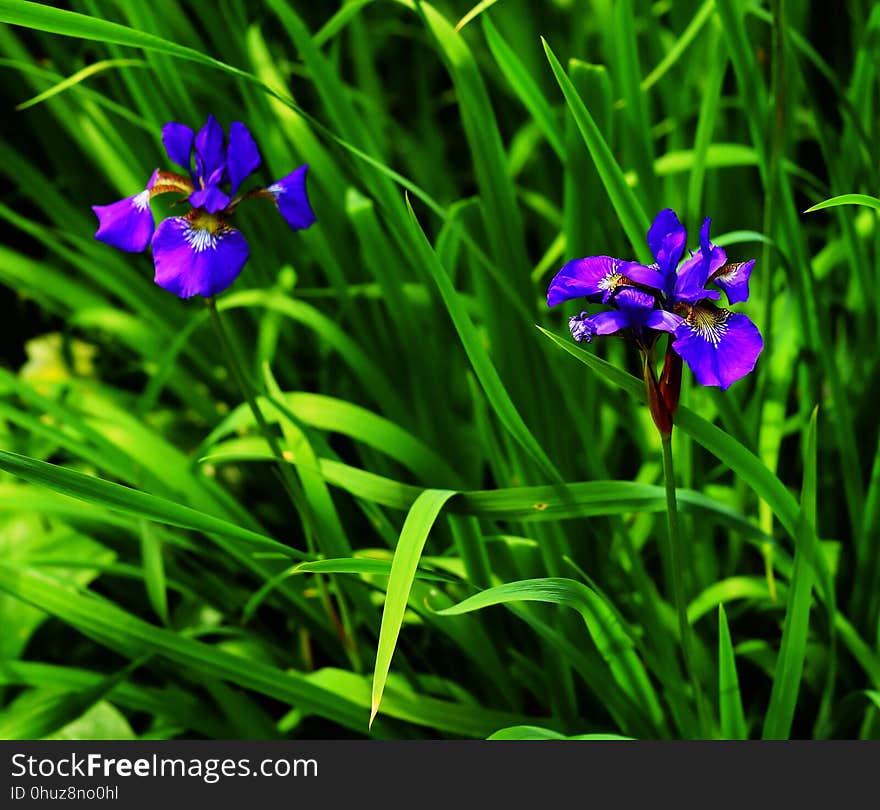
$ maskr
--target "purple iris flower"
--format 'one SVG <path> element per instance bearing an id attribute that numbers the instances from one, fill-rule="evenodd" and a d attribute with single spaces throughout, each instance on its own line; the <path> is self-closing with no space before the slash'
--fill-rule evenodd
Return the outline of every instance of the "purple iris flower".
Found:
<path id="1" fill-rule="evenodd" d="M 227 139 L 214 116 L 210 115 L 198 134 L 184 124 L 169 122 L 162 129 L 162 141 L 169 159 L 184 169 L 188 175 L 156 170 L 142 192 L 109 205 L 92 207 L 99 220 L 97 239 L 124 251 L 141 252 L 151 244 L 155 268 L 155 283 L 184 299 L 197 295 L 211 297 L 227 289 L 239 275 L 249 256 L 248 244 L 241 232 L 228 224 L 243 199 L 264 198 L 272 200 L 287 223 L 294 231 L 307 228 L 316 221 L 306 193 L 306 164 L 266 188 L 258 188 L 238 195 L 241 185 L 262 163 L 255 140 L 245 125 L 238 121 L 231 123 Z M 156 229 L 149 203 L 155 195 L 174 192 L 184 196 L 191 208 L 185 215 L 165 218 Z"/>
<path id="2" fill-rule="evenodd" d="M 605 256 L 589 257 L 568 262 L 550 282 L 547 299 L 549 307 L 578 296 L 610 305 L 615 309 L 593 315 L 581 314 L 570 319 L 570 329 L 576 341 L 591 340 L 593 335 L 622 333 L 633 338 L 645 352 L 650 351 L 662 331 L 673 334 L 671 349 L 688 364 L 700 384 L 725 389 L 752 370 L 763 347 L 763 340 L 755 324 L 745 316 L 712 303 L 721 296 L 715 285 L 724 291 L 730 304 L 747 301 L 749 280 L 755 261 L 728 263 L 725 251 L 711 243 L 709 236 L 710 218 L 704 221 L 700 235 L 700 247 L 682 262 L 687 240 L 686 231 L 673 210 L 665 209 L 658 214 L 648 232 L 647 239 L 656 263 L 649 266 Z"/>

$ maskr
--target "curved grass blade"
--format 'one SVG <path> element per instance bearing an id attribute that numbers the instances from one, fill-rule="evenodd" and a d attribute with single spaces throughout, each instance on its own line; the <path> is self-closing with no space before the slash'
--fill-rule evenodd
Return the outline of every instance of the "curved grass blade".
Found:
<path id="1" fill-rule="evenodd" d="M 562 578 L 543 578 L 508 583 L 482 591 L 449 608 L 437 611 L 441 615 L 458 615 L 487 607 L 511 602 L 528 601 L 548 602 L 571 608 L 579 612 L 585 621 L 589 633 L 602 657 L 614 676 L 619 688 L 633 700 L 658 728 L 663 725 L 663 712 L 643 664 L 635 652 L 633 639 L 617 617 L 614 610 L 600 594 L 580 582 Z"/>
<path id="2" fill-rule="evenodd" d="M 486 739 L 496 741 L 525 740 L 596 740 L 632 740 L 633 738 L 610 734 L 587 734 L 571 736 L 566 736 L 553 730 L 535 726 L 512 726 L 495 732 Z"/>
<path id="3" fill-rule="evenodd" d="M 456 493 L 452 490 L 426 490 L 419 495 L 407 515 L 394 556 L 388 583 L 380 630 L 371 696 L 370 726 L 378 712 L 413 581 L 423 548 L 436 519 L 446 502 Z"/>
<path id="4" fill-rule="evenodd" d="M 341 696 L 327 691 L 311 683 L 303 676 L 280 670 L 261 662 L 245 658 L 167 630 L 155 627 L 106 601 L 79 593 L 39 574 L 0 563 L 0 590 L 38 607 L 101 643 L 130 657 L 151 654 L 160 655 L 202 676 L 222 679 L 273 698 L 291 703 L 356 731 L 363 730 L 363 719 L 360 708 Z"/>
<path id="5" fill-rule="evenodd" d="M 746 576 L 734 576 L 711 584 L 695 597 L 688 606 L 687 614 L 689 622 L 693 624 L 714 609 L 734 600 L 752 600 L 762 603 L 770 603 L 772 598 L 766 579 L 760 577 Z"/>
<path id="6" fill-rule="evenodd" d="M 303 559 L 303 554 L 266 536 L 196 510 L 137 490 L 14 453 L 0 450 L 0 468 L 30 482 L 90 503 L 95 503 L 126 514 L 182 528 L 195 530 L 208 534 L 217 534 L 246 542 L 251 549 L 276 552 L 296 559 Z"/>
<path id="7" fill-rule="evenodd" d="M 719 604 L 718 608 L 719 624 L 719 697 L 721 732 L 722 739 L 733 740 L 747 740 L 747 727 L 743 710 L 734 654 L 728 625 L 723 605 Z"/>
<path id="8" fill-rule="evenodd" d="M 88 78 L 103 71 L 114 68 L 127 67 L 149 67 L 143 60 L 131 59 L 108 59 L 93 63 L 78 71 L 52 87 L 27 100 L 16 105 L 15 110 L 21 111 L 40 103 L 78 84 Z"/>
<path id="9" fill-rule="evenodd" d="M 850 193 L 837 196 L 818 203 L 805 210 L 804 213 L 809 213 L 825 209 L 843 205 L 858 205 L 870 207 L 876 210 L 880 210 L 880 199 L 868 195 L 855 193 Z"/>
<path id="10" fill-rule="evenodd" d="M 399 462 L 416 475 L 431 484 L 454 482 L 457 476 L 442 456 L 404 428 L 364 407 L 327 395 L 299 391 L 283 393 L 279 399 L 293 415 L 307 425 L 326 431 L 339 433 L 380 451 Z M 204 453 L 210 453 L 211 449 L 222 437 L 255 425 L 253 414 L 245 403 L 231 411 L 203 442 Z M 275 408 L 264 408 L 266 421 L 271 424 L 279 419 Z"/>
<path id="11" fill-rule="evenodd" d="M 526 522 L 543 522 L 594 516 L 665 511 L 665 497 L 663 487 L 635 482 L 614 480 L 567 483 L 564 491 L 555 485 L 464 491 L 458 491 L 446 507 L 449 512 L 497 520 L 514 520 Z M 394 509 L 408 511 L 423 489 L 333 460 L 322 458 L 318 460 L 320 472 L 330 484 L 345 490 L 356 497 Z M 698 492 L 681 489 L 677 491 L 681 509 L 711 519 L 760 543 L 775 543 L 759 527 L 734 510 Z M 269 461 L 273 458 L 262 439 L 255 437 L 228 440 L 218 445 L 200 462 L 221 463 L 235 461 Z M 291 451 L 288 462 L 300 465 L 306 463 Z"/>
<path id="12" fill-rule="evenodd" d="M 459 32 L 474 19 L 488 10 L 492 6 L 499 0 L 481 0 L 463 16 L 455 26 L 455 31 Z M 484 17 L 484 21 L 488 19 Z"/>

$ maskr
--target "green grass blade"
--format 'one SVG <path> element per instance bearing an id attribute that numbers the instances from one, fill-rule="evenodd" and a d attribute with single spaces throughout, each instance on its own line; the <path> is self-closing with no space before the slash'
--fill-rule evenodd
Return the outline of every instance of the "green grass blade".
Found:
<path id="1" fill-rule="evenodd" d="M 538 86 L 514 51 L 505 41 L 489 17 L 485 16 L 482 21 L 483 31 L 493 56 L 512 89 L 532 116 L 548 143 L 563 163 L 565 162 L 565 150 L 560 133 L 560 127 L 551 107 L 541 92 Z"/>
<path id="2" fill-rule="evenodd" d="M 86 79 L 108 69 L 124 67 L 147 67 L 143 60 L 129 59 L 108 59 L 93 63 L 61 81 L 52 87 L 27 100 L 16 105 L 15 110 L 21 111 L 40 103 L 75 86 Z"/>
<path id="3" fill-rule="evenodd" d="M 746 447 L 686 407 L 680 405 L 676 414 L 676 425 L 722 461 L 741 478 L 750 485 L 757 495 L 766 501 L 791 537 L 797 542 L 799 531 L 800 509 L 791 494 L 777 477 Z M 606 383 L 624 390 L 641 401 L 645 400 L 644 386 L 641 380 L 572 343 L 538 327 L 551 341 L 597 373 Z"/>
<path id="4" fill-rule="evenodd" d="M 457 615 L 509 602 L 528 601 L 548 602 L 571 608 L 580 613 L 599 652 L 614 675 L 618 685 L 641 709 L 657 727 L 663 724 L 663 713 L 653 687 L 642 663 L 634 649 L 634 642 L 628 630 L 622 626 L 614 610 L 601 595 L 576 580 L 558 578 L 545 578 L 508 583 L 482 591 L 451 607 L 438 611 L 439 615 Z"/>
<path id="5" fill-rule="evenodd" d="M 362 731 L 364 719 L 360 709 L 349 701 L 314 685 L 301 675 L 281 671 L 262 662 L 250 660 L 170 631 L 157 628 L 105 601 L 78 593 L 38 574 L 0 563 L 0 590 L 36 606 L 126 656 L 159 655 L 186 667 L 199 675 L 226 680 L 265 695 L 300 706 L 356 731 Z"/>
<path id="6" fill-rule="evenodd" d="M 144 581 L 149 599 L 157 615 L 165 626 L 169 624 L 168 604 L 166 586 L 166 581 L 163 554 L 163 543 L 155 529 L 153 524 L 147 521 L 142 521 L 140 526 L 141 534 L 141 553 Z"/>
<path id="7" fill-rule="evenodd" d="M 426 541 L 437 517 L 445 504 L 455 493 L 451 490 L 426 490 L 417 499 L 407 515 L 394 556 L 386 593 L 385 605 L 383 611 L 372 685 L 370 723 L 372 725 L 380 706 L 390 667 L 419 560 Z"/>
<path id="8" fill-rule="evenodd" d="M 533 726 L 516 726 L 498 730 L 486 739 L 496 741 L 521 740 L 603 740 L 631 740 L 632 738 L 611 734 L 587 734 L 571 736 L 567 736 L 549 729 Z"/>
<path id="9" fill-rule="evenodd" d="M 833 197 L 816 204 L 805 210 L 804 213 L 809 213 L 825 209 L 843 205 L 857 205 L 870 207 L 876 210 L 880 210 L 880 199 L 864 194 L 850 193 Z"/>
<path id="10" fill-rule="evenodd" d="M 816 512 L 817 460 L 817 408 L 812 415 L 804 449 L 804 472 L 801 502 L 801 516 L 798 526 L 798 536 L 781 642 L 774 674 L 772 688 L 762 733 L 763 739 L 787 739 L 790 735 L 791 727 L 802 679 L 809 629 L 813 584 L 815 580 L 814 559 L 818 552 L 814 531 Z"/>
<path id="11" fill-rule="evenodd" d="M 722 739 L 731 740 L 747 740 L 747 727 L 743 709 L 734 653 L 727 620 L 723 605 L 719 604 L 718 608 L 719 626 L 719 696 L 721 735 Z"/>
<path id="12" fill-rule="evenodd" d="M 196 510 L 137 490 L 14 453 L 0 450 L 0 468 L 30 482 L 87 502 L 97 504 L 128 514 L 165 524 L 202 532 L 208 535 L 217 534 L 245 542 L 252 550 L 272 551 L 293 558 L 303 558 L 301 553 L 266 536 Z"/>
<path id="13" fill-rule="evenodd" d="M 645 262 L 651 261 L 646 242 L 646 235 L 649 225 L 648 218 L 627 182 L 621 169 L 589 112 L 578 95 L 572 83 L 547 42 L 542 39 L 546 54 L 554 74 L 607 192 L 636 257 Z"/>
<path id="14" fill-rule="evenodd" d="M 515 406 L 485 349 L 473 324 L 445 269 L 441 266 L 434 250 L 424 233 L 408 201 L 410 216 L 410 225 L 415 240 L 420 246 L 422 259 L 437 287 L 474 371 L 494 411 L 513 439 L 517 441 L 548 477 L 561 482 L 562 478 L 551 461 L 528 428 Z"/>

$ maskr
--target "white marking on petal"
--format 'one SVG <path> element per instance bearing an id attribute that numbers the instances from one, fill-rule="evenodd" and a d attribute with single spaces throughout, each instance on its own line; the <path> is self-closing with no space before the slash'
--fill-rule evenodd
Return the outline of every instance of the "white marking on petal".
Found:
<path id="1" fill-rule="evenodd" d="M 218 240 L 217 235 L 204 228 L 194 228 L 188 225 L 184 228 L 184 237 L 188 245 L 197 253 L 201 252 L 207 249 L 215 250 Z"/>
<path id="2" fill-rule="evenodd" d="M 277 184 L 270 185 L 266 190 L 273 195 L 276 199 L 287 192 L 287 188 L 279 183 L 275 183 Z"/>
<path id="3" fill-rule="evenodd" d="M 132 198 L 132 206 L 139 211 L 143 211 L 148 208 L 151 194 L 148 188 Z"/>
<path id="4" fill-rule="evenodd" d="M 614 291 L 622 282 L 624 275 L 611 269 L 604 277 L 600 279 L 597 285 L 600 290 L 609 291 L 609 290 Z"/>
<path id="5" fill-rule="evenodd" d="M 727 309 L 715 307 L 707 307 L 698 305 L 691 308 L 686 320 L 689 327 L 694 333 L 709 343 L 715 348 L 719 346 L 728 329 L 727 321 L 733 313 Z"/>

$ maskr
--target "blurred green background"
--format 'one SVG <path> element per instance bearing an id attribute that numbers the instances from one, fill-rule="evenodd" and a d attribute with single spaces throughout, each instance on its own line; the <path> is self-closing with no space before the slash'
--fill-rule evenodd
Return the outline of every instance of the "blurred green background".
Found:
<path id="1" fill-rule="evenodd" d="M 880 8 L 870 3 L 748 2 L 578 2 L 574 0 L 421 3 L 414 0 L 150 2 L 0 0 L 2 88 L 0 310 L 5 326 L 0 358 L 0 736 L 7 738 L 556 737 L 872 738 L 880 735 L 878 359 L 878 201 L 869 195 L 806 215 L 807 207 L 841 194 L 877 195 Z M 697 387 L 687 370 L 674 444 L 685 545 L 684 582 L 694 639 L 693 679 L 686 679 L 666 554 L 660 443 L 644 404 L 638 354 L 621 340 L 577 347 L 565 326 L 578 301 L 547 310 L 546 284 L 566 260 L 595 253 L 643 259 L 648 223 L 665 206 L 677 210 L 695 246 L 703 217 L 732 260 L 758 259 L 745 311 L 761 328 L 766 343 L 755 372 L 725 392 Z M 153 284 L 151 256 L 123 254 L 95 240 L 91 207 L 135 194 L 164 159 L 160 127 L 172 119 L 198 128 L 209 114 L 247 123 L 261 149 L 264 185 L 307 162 L 316 226 L 292 234 L 268 204 L 243 205 L 237 223 L 252 245 L 250 261 L 218 306 L 279 445 L 293 498 L 217 344 L 203 300 L 180 301 Z M 158 219 L 174 210 L 160 199 L 152 205 Z"/>

